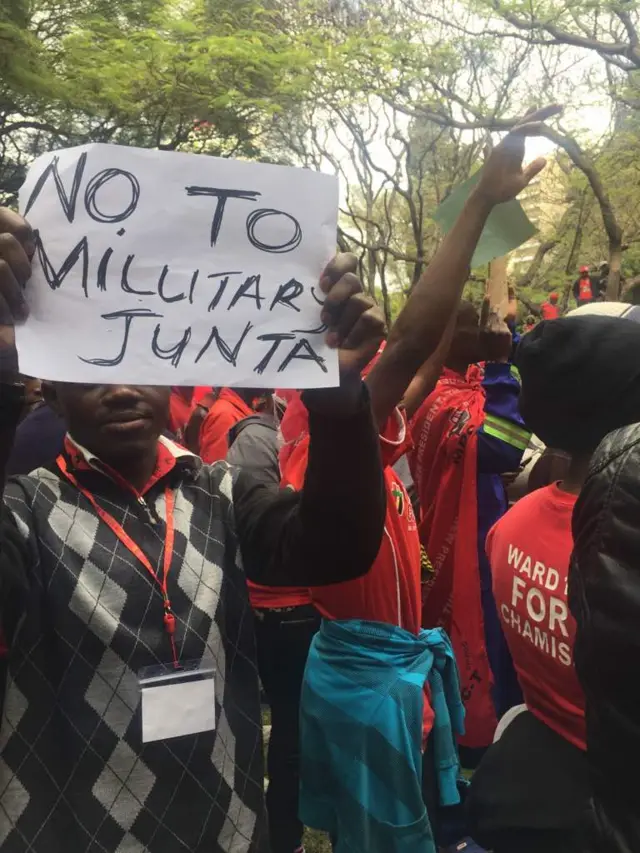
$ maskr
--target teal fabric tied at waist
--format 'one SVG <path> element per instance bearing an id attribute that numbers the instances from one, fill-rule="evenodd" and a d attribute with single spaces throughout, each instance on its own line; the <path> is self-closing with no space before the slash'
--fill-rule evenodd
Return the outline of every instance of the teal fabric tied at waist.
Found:
<path id="1" fill-rule="evenodd" d="M 334 853 L 435 853 L 436 849 L 422 794 L 422 756 L 424 685 L 428 679 L 435 722 L 429 737 L 433 739 L 440 805 L 453 805 L 459 802 L 457 783 L 460 771 L 455 736 L 464 731 L 464 710 L 460 696 L 458 674 L 451 643 L 442 629 L 422 630 L 418 636 L 391 625 L 360 620 L 324 621 L 310 648 L 301 699 L 301 776 L 300 819 L 308 826 L 328 832 L 334 840 Z"/>

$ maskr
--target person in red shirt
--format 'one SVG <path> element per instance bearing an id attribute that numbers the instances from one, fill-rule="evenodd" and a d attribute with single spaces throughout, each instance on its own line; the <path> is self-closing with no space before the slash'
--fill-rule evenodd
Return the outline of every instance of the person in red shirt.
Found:
<path id="1" fill-rule="evenodd" d="M 586 305 L 598 300 L 600 293 L 600 285 L 598 280 L 590 274 L 590 269 L 587 265 L 580 267 L 579 278 L 574 282 L 573 289 L 574 298 L 578 307 Z"/>
<path id="2" fill-rule="evenodd" d="M 300 614 L 295 618 L 303 621 L 298 631 L 311 624 L 310 617 L 314 610 L 327 620 L 364 620 L 396 625 L 415 636 L 420 632 L 420 601 L 421 571 L 428 561 L 423 557 L 417 531 L 417 526 L 410 499 L 400 479 L 391 466 L 405 453 L 411 443 L 404 415 L 397 409 L 381 432 L 380 443 L 387 498 L 387 508 L 383 538 L 378 555 L 362 583 L 343 583 L 327 586 L 319 595 L 317 590 L 308 589 L 310 608 L 293 599 L 290 605 Z M 281 454 L 282 486 L 297 490 L 302 488 L 308 461 L 309 439 L 306 424 L 299 433 L 300 421 L 306 422 L 306 414 L 300 401 L 291 402 L 282 423 L 282 435 L 288 443 Z M 425 743 L 435 718 L 429 702 L 425 696 L 423 712 L 423 736 Z M 281 655 L 282 662 L 288 661 L 292 681 L 294 673 L 292 654 Z M 309 634 L 306 650 L 307 655 L 313 637 Z M 301 680 L 298 684 L 298 705 L 300 700 Z M 301 819 L 310 818 L 303 808 Z M 272 837 L 279 834 L 277 829 L 272 830 Z M 328 831 L 331 827 L 317 827 Z M 280 614 L 280 621 L 287 617 Z"/>
<path id="3" fill-rule="evenodd" d="M 541 308 L 542 319 L 547 320 L 559 318 L 558 295 L 556 292 L 550 294 L 548 300 L 542 303 Z"/>
<path id="4" fill-rule="evenodd" d="M 499 622 L 492 594 L 490 569 L 483 550 L 487 532 L 508 507 L 501 473 L 517 470 L 530 438 L 518 411 L 520 380 L 509 362 L 513 341 L 508 326 L 485 304 L 481 321 L 472 303 L 462 303 L 454 335 L 439 382 L 410 422 L 415 449 L 409 459 L 421 506 L 420 538 L 436 569 L 423 593 L 422 624 L 426 627 L 442 626 L 450 634 L 458 662 L 466 712 L 463 760 L 472 767 L 492 741 L 498 717 L 522 698 Z"/>
<path id="5" fill-rule="evenodd" d="M 575 625 L 567 606 L 568 569 L 573 543 L 571 533 L 571 518 L 585 471 L 582 457 L 575 457 L 565 480 L 534 491 L 515 504 L 488 534 L 486 547 L 492 570 L 494 595 L 527 707 L 548 726 L 579 748 L 585 749 L 584 697 L 572 666 L 572 653 Z"/>
<path id="6" fill-rule="evenodd" d="M 584 790 L 586 738 L 585 698 L 574 668 L 573 655 L 576 625 L 568 605 L 569 564 L 573 548 L 572 513 L 587 474 L 592 453 L 611 428 L 632 422 L 640 413 L 640 400 L 633 406 L 619 400 L 638 370 L 633 359 L 624 364 L 624 341 L 640 334 L 627 319 L 597 315 L 600 304 L 583 313 L 541 325 L 521 342 L 516 358 L 522 379 L 522 414 L 543 442 L 570 455 L 570 465 L 563 480 L 536 490 L 515 504 L 491 530 L 485 543 L 492 571 L 494 593 L 506 639 L 516 668 L 527 711 L 508 726 L 499 744 L 489 753 L 474 782 L 475 818 L 480 825 L 493 824 L 490 834 L 476 831 L 476 841 L 498 852 L 520 848 L 514 829 L 513 814 L 518 814 L 520 838 L 527 841 L 527 850 L 581 852 L 579 819 L 590 792 Z M 496 820 L 496 780 L 511 775 L 507 765 L 526 753 L 530 770 L 526 780 L 505 786 L 503 820 Z M 543 793 L 531 800 L 533 779 L 554 777 L 548 796 Z M 610 401 L 602 406 L 602 382 L 612 382 Z M 564 813 L 560 823 L 555 823 L 557 813 Z"/>
<path id="7" fill-rule="evenodd" d="M 223 388 L 211 406 L 201 426 L 199 452 L 204 462 L 211 464 L 225 458 L 229 449 L 228 436 L 229 430 L 240 421 L 253 414 L 259 408 L 255 401 L 264 398 L 266 391 L 248 388 Z"/>

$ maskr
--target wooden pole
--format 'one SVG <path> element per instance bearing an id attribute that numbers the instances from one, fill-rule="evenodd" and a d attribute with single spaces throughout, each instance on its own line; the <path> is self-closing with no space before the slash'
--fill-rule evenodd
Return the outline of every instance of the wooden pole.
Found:
<path id="1" fill-rule="evenodd" d="M 507 269 L 508 259 L 506 255 L 490 262 L 487 294 L 489 299 L 490 308 L 497 310 L 499 318 L 503 318 L 507 315 L 509 302 L 508 293 L 508 278 Z"/>

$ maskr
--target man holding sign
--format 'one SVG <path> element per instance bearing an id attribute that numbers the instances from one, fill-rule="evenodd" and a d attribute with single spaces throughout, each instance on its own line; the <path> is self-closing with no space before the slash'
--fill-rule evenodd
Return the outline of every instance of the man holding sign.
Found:
<path id="1" fill-rule="evenodd" d="M 276 494 L 223 464 L 210 467 L 161 436 L 168 414 L 169 386 L 54 383 L 50 401 L 69 426 L 64 451 L 54 464 L 6 484 L 0 536 L 0 618 L 12 652 L 0 757 L 0 844 L 4 852 L 195 853 L 259 853 L 266 850 L 260 699 L 246 578 L 269 585 L 317 585 L 355 578 L 368 570 L 379 548 L 384 521 L 385 501 L 377 433 L 359 373 L 376 351 L 384 331 L 381 316 L 362 293 L 352 256 L 339 256 L 327 268 L 319 283 L 330 346 L 339 350 L 340 387 L 304 392 L 310 417 L 311 449 L 304 491 Z M 2 365 L 15 363 L 12 325 L 24 319 L 37 236 L 20 216 L 0 210 L 0 308 Z M 7 370 L 0 386 L 0 448 L 3 464 L 9 452 L 22 393 Z"/>

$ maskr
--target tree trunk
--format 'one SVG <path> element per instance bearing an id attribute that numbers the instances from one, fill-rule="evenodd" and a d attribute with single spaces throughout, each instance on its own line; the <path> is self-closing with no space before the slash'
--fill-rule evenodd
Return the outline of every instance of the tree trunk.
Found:
<path id="1" fill-rule="evenodd" d="M 380 289 L 382 297 L 383 307 L 387 329 L 390 329 L 392 325 L 392 317 L 391 304 L 386 280 L 386 276 L 383 271 L 380 277 Z"/>
<path id="2" fill-rule="evenodd" d="M 587 188 L 585 187 L 581 194 L 578 210 L 578 215 L 573 238 L 565 269 L 566 274 L 570 276 L 574 275 L 578 266 L 578 259 L 582 243 L 585 217 L 587 212 L 587 207 L 586 203 L 587 195 Z"/>
<path id="3" fill-rule="evenodd" d="M 608 301 L 619 301 L 621 288 L 621 273 L 622 251 L 621 242 L 610 240 L 609 247 L 609 273 L 607 282 L 606 295 Z"/>

